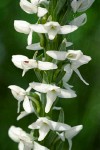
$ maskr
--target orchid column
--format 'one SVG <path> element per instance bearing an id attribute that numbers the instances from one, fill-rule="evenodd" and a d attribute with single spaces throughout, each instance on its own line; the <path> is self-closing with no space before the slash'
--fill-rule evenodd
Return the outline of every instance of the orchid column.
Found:
<path id="1" fill-rule="evenodd" d="M 37 22 L 35 24 L 31 24 L 25 21 L 19 20 L 14 20 L 14 27 L 17 32 L 23 33 L 28 35 L 27 41 L 27 45 L 26 49 L 33 50 L 33 58 L 28 58 L 27 56 L 19 55 L 12 55 L 12 61 L 14 65 L 22 70 L 22 76 L 31 69 L 33 70 L 33 75 L 36 74 L 38 82 L 33 81 L 29 84 L 27 89 L 24 89 L 18 86 L 14 85 L 9 86 L 14 97 L 14 98 L 18 100 L 18 107 L 17 112 L 20 113 L 17 118 L 17 121 L 28 115 L 32 113 L 35 113 L 37 120 L 28 127 L 30 129 L 30 133 L 27 133 L 20 128 L 19 127 L 11 126 L 8 133 L 11 139 L 18 143 L 18 149 L 21 150 L 59 150 L 63 149 L 63 144 L 67 138 L 69 145 L 69 150 L 71 150 L 72 146 L 72 138 L 78 134 L 83 127 L 82 125 L 78 125 L 73 127 L 64 123 L 64 113 L 63 108 L 56 106 L 57 102 L 61 100 L 62 98 L 66 100 L 70 98 L 76 97 L 76 93 L 68 83 L 74 71 L 78 75 L 81 80 L 87 85 L 89 84 L 84 80 L 79 71 L 79 67 L 83 65 L 88 63 L 91 59 L 91 57 L 83 54 L 81 50 L 74 50 L 70 47 L 74 44 L 67 41 L 67 35 L 73 32 L 86 23 L 87 19 L 87 15 L 84 13 L 71 20 L 71 16 L 74 14 L 78 15 L 77 14 L 86 10 L 91 6 L 94 0 L 60 0 L 20 0 L 20 6 L 22 10 L 29 14 L 36 14 L 38 18 Z M 40 38 L 40 40 L 38 43 L 34 43 L 34 32 L 36 32 Z M 54 121 L 52 118 L 57 110 L 58 112 L 58 119 Z M 24 106 L 22 111 L 20 105 Z M 41 51 L 41 55 L 39 51 Z"/>

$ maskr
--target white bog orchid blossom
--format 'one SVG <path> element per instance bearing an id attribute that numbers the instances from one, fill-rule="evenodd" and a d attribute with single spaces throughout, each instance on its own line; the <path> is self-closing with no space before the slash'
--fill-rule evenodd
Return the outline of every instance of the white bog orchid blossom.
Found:
<path id="1" fill-rule="evenodd" d="M 73 25 L 74 25 L 79 27 L 84 25 L 87 21 L 87 17 L 86 13 L 83 14 L 74 19 L 68 24 Z"/>
<path id="2" fill-rule="evenodd" d="M 79 12 L 81 12 L 86 11 L 90 6 L 91 8 L 91 6 L 95 0 L 73 0 L 71 4 L 71 6 L 73 10 L 74 13 Z"/>
<path id="3" fill-rule="evenodd" d="M 57 97 L 64 98 L 71 98 L 76 97 L 76 95 L 74 91 L 70 90 L 63 89 L 55 85 L 47 84 L 40 83 L 34 82 L 33 82 L 29 84 L 31 88 L 32 88 L 37 91 L 41 93 L 46 93 L 47 94 L 46 97 L 47 103 L 46 101 L 45 112 L 48 113 L 49 112 L 53 104 Z"/>
<path id="4" fill-rule="evenodd" d="M 31 28 L 31 24 L 25 21 L 19 20 L 15 20 L 14 23 L 14 27 L 16 31 L 21 33 L 28 34 L 28 38 L 27 39 L 28 45 L 31 45 L 32 43 L 32 34 L 33 32 Z"/>
<path id="5" fill-rule="evenodd" d="M 37 14 L 38 17 L 42 17 L 48 12 L 46 8 L 44 8 L 40 7 L 40 4 L 46 3 L 47 5 L 47 0 L 30 0 L 30 2 L 27 0 L 20 0 L 20 6 L 26 13 L 31 14 Z"/>
<path id="6" fill-rule="evenodd" d="M 82 81 L 87 85 L 89 84 L 82 78 L 82 77 L 78 69 L 81 65 L 87 64 L 91 59 L 91 57 L 89 56 L 83 55 L 83 53 L 79 50 L 74 51 L 76 50 L 68 50 L 68 52 L 56 51 L 47 51 L 46 53 L 51 57 L 58 60 L 63 60 L 67 59 L 69 60 L 71 64 L 67 64 L 64 68 L 64 71 L 66 71 L 66 73 L 63 80 L 65 81 L 65 78 L 67 82 L 71 76 L 73 71 L 75 71 Z"/>
<path id="7" fill-rule="evenodd" d="M 26 72 L 30 69 L 36 69 L 37 68 L 41 70 L 48 70 L 57 69 L 57 65 L 53 63 L 49 62 L 46 62 L 38 61 L 34 59 L 30 59 L 27 57 L 23 55 L 13 55 L 12 57 L 12 61 L 16 67 L 22 69 L 23 71 L 22 76 L 24 76 Z"/>
<path id="8" fill-rule="evenodd" d="M 20 143 L 18 145 L 18 149 L 21 150 L 49 150 L 49 149 L 41 145 L 34 141 L 34 140 L 31 134 L 29 134 L 24 131 L 20 128 L 19 127 L 11 126 L 8 132 L 9 137 L 15 142 Z"/>
<path id="9" fill-rule="evenodd" d="M 39 33 L 44 33 L 48 34 L 49 39 L 52 40 L 54 39 L 57 34 L 67 34 L 72 32 L 76 30 L 78 27 L 73 25 L 69 25 L 59 26 L 61 25 L 57 22 L 56 22 L 50 21 L 52 22 L 48 22 L 44 24 L 35 24 L 31 26 L 31 29 L 36 32 Z"/>
<path id="10" fill-rule="evenodd" d="M 83 128 L 83 126 L 82 125 L 78 125 L 78 126 L 71 127 L 70 125 L 69 129 L 61 133 L 58 133 L 57 131 L 57 133 L 62 140 L 62 141 L 66 141 L 64 140 L 67 139 L 69 144 L 69 150 L 71 150 L 72 146 L 72 138 L 78 134 Z"/>
<path id="11" fill-rule="evenodd" d="M 23 102 L 23 106 L 24 110 L 28 113 L 30 113 L 34 111 L 34 109 L 31 102 L 28 97 L 27 94 L 31 89 L 30 87 L 28 88 L 26 89 L 28 90 L 25 90 L 18 86 L 14 85 L 11 85 L 7 88 L 11 89 L 12 94 L 14 97 L 14 98 L 18 100 L 18 114 L 20 110 L 20 104 L 22 100 Z"/>
<path id="12" fill-rule="evenodd" d="M 50 130 L 55 131 L 65 131 L 69 129 L 71 127 L 68 125 L 63 123 L 57 122 L 50 120 L 45 117 L 39 117 L 41 118 L 37 119 L 38 120 L 30 125 L 29 124 L 29 128 L 34 130 L 35 129 L 39 129 L 39 136 L 38 141 L 42 141 L 46 136 L 49 132 Z"/>

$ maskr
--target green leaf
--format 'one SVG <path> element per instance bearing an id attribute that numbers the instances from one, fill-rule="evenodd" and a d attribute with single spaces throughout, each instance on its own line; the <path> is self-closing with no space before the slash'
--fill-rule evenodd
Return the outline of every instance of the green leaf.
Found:
<path id="1" fill-rule="evenodd" d="M 62 107 L 59 114 L 58 122 L 60 122 L 64 123 L 64 112 Z"/>
<path id="2" fill-rule="evenodd" d="M 69 15 L 70 17 L 71 10 L 69 9 L 67 9 L 63 17 L 63 19 L 62 17 L 60 21 L 61 25 L 63 25 L 67 24 L 68 20 Z"/>
<path id="3" fill-rule="evenodd" d="M 42 82 L 42 76 L 40 70 L 36 69 L 34 69 L 34 71 L 38 80 L 40 81 L 38 82 Z"/>
<path id="4" fill-rule="evenodd" d="M 37 57 L 37 59 L 42 61 L 43 55 L 43 53 L 41 54 Z"/>
<path id="5" fill-rule="evenodd" d="M 53 143 L 57 137 L 57 136 L 56 132 L 52 131 L 50 131 L 46 139 L 46 142 L 48 146 L 48 147 L 52 148 L 51 147 Z"/>
<path id="6" fill-rule="evenodd" d="M 40 98 L 38 94 L 34 93 L 31 92 L 29 95 L 29 97 L 33 104 L 35 111 L 35 112 L 38 117 L 39 112 L 40 114 L 41 108 L 41 103 Z"/>
<path id="7" fill-rule="evenodd" d="M 65 71 L 61 71 L 56 78 L 55 83 L 56 81 L 56 85 L 57 84 L 61 81 L 64 76 L 66 72 Z"/>
<path id="8" fill-rule="evenodd" d="M 61 44 L 59 48 L 59 51 L 66 51 L 66 39 L 64 39 Z"/>
<path id="9" fill-rule="evenodd" d="M 56 150 L 63 150 L 64 142 L 62 141 L 58 141 L 56 144 Z M 57 145 L 57 143 L 58 143 L 58 144 Z"/>
<path id="10" fill-rule="evenodd" d="M 57 16 L 62 9 L 66 2 L 66 0 L 58 0 L 58 1 L 55 8 L 54 12 L 54 16 Z"/>
<path id="11" fill-rule="evenodd" d="M 48 75 L 46 71 L 44 71 L 43 76 L 43 81 L 41 82 L 45 83 L 49 83 L 48 79 Z"/>

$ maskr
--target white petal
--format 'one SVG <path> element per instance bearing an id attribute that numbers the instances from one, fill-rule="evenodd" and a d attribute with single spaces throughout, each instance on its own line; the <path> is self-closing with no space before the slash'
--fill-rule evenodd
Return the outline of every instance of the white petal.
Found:
<path id="1" fill-rule="evenodd" d="M 46 62 L 38 61 L 38 69 L 43 70 L 48 70 L 57 69 L 57 65 L 53 63 L 49 62 Z"/>
<path id="2" fill-rule="evenodd" d="M 37 68 L 37 61 L 33 59 L 29 59 L 26 61 L 22 61 L 22 68 L 25 70 L 34 69 L 32 68 Z"/>
<path id="3" fill-rule="evenodd" d="M 79 27 L 80 26 L 84 25 L 87 21 L 87 15 L 85 13 L 81 15 L 76 18 L 69 23 L 70 25 L 74 25 Z"/>
<path id="4" fill-rule="evenodd" d="M 23 61 L 21 62 L 23 71 L 22 76 L 24 76 L 26 72 L 30 69 L 37 68 L 37 61 L 33 59 L 28 59 L 27 61 Z"/>
<path id="5" fill-rule="evenodd" d="M 78 69 L 76 69 L 74 70 L 81 80 L 87 85 L 89 85 L 83 78 L 80 73 Z"/>
<path id="6" fill-rule="evenodd" d="M 37 150 L 49 150 L 49 149 L 41 145 L 34 141 L 34 147 L 33 145 L 34 148 L 32 149 Z"/>
<path id="7" fill-rule="evenodd" d="M 63 98 L 71 98 L 76 97 L 76 95 L 74 91 L 72 90 L 60 89 L 60 92 L 57 92 L 58 97 Z"/>
<path id="8" fill-rule="evenodd" d="M 66 47 L 68 47 L 74 44 L 71 42 L 66 42 Z"/>
<path id="9" fill-rule="evenodd" d="M 52 120 L 46 120 L 45 122 L 49 125 L 50 129 L 54 131 L 65 131 L 71 128 L 69 125 L 63 123 L 51 121 Z"/>
<path id="10" fill-rule="evenodd" d="M 54 59 L 59 60 L 65 60 L 66 58 L 66 56 L 67 52 L 57 51 L 50 51 L 52 50 L 48 51 L 45 53 Z"/>
<path id="11" fill-rule="evenodd" d="M 46 114 L 47 113 L 49 112 L 53 104 L 57 97 L 57 95 L 55 91 L 50 91 L 48 92 L 47 93 L 47 100 L 45 110 Z"/>
<path id="12" fill-rule="evenodd" d="M 30 102 L 28 97 L 26 96 L 24 100 L 23 105 L 24 110 L 28 113 L 31 113 L 33 109 L 32 103 Z"/>
<path id="13" fill-rule="evenodd" d="M 65 133 L 64 132 L 60 133 L 57 132 L 58 135 L 64 143 L 65 140 Z"/>
<path id="14" fill-rule="evenodd" d="M 78 125 L 78 126 L 71 127 L 70 129 L 65 131 L 65 136 L 67 139 L 71 139 L 75 136 L 82 130 L 83 126 L 82 125 Z"/>
<path id="15" fill-rule="evenodd" d="M 12 85 L 7 88 L 10 88 L 13 95 L 15 99 L 19 100 L 17 101 L 22 101 L 24 98 L 26 93 L 24 89 L 20 88 L 21 87 L 14 85 Z"/>
<path id="16" fill-rule="evenodd" d="M 83 56 L 83 52 L 82 54 L 81 50 L 68 50 L 67 55 L 66 54 L 67 59 L 72 60 L 70 61 L 75 61 L 81 59 Z"/>
<path id="17" fill-rule="evenodd" d="M 82 2 L 80 6 L 77 11 L 77 12 L 81 12 L 86 11 L 90 6 L 91 8 L 91 6 L 95 0 L 86 0 L 82 1 Z"/>
<path id="18" fill-rule="evenodd" d="M 16 142 L 19 142 L 20 140 L 19 135 L 20 131 L 21 130 L 15 127 L 16 126 L 11 126 L 9 129 L 8 134 L 11 139 Z"/>
<path id="19" fill-rule="evenodd" d="M 61 107 L 57 107 L 55 106 L 54 105 L 53 110 L 61 110 L 63 108 Z"/>
<path id="20" fill-rule="evenodd" d="M 17 120 L 19 120 L 28 115 L 30 113 L 25 112 L 27 111 L 22 111 L 18 117 L 17 116 Z"/>
<path id="21" fill-rule="evenodd" d="M 32 44 L 26 47 L 27 49 L 32 50 L 40 50 L 44 48 L 40 46 L 40 43 L 34 43 L 36 44 Z"/>
<path id="22" fill-rule="evenodd" d="M 67 48 L 68 47 L 72 45 L 74 44 L 72 42 L 68 42 L 65 37 L 61 44 L 65 44 Z"/>
<path id="23" fill-rule="evenodd" d="M 52 40 L 54 39 L 58 32 L 56 29 L 50 29 L 48 32 L 49 39 Z"/>
<path id="24" fill-rule="evenodd" d="M 30 127 L 27 127 L 34 130 L 35 129 L 40 129 L 41 125 L 42 127 L 43 122 L 41 118 L 40 118 L 38 119 L 37 120 L 37 121 L 28 126 Z"/>
<path id="25" fill-rule="evenodd" d="M 16 31 L 21 33 L 28 34 L 30 33 L 30 24 L 28 22 L 19 20 L 15 20 L 14 23 L 14 27 Z"/>
<path id="26" fill-rule="evenodd" d="M 59 87 L 48 84 L 39 83 L 35 82 L 33 82 L 29 84 L 33 89 L 39 92 L 43 93 L 47 93 L 49 91 L 54 90 L 59 88 Z"/>
<path id="27" fill-rule="evenodd" d="M 32 4 L 37 5 L 38 5 L 40 0 L 30 0 Z"/>
<path id="28" fill-rule="evenodd" d="M 73 149 L 72 148 L 72 140 L 68 139 L 69 146 L 69 150 Z"/>
<path id="29" fill-rule="evenodd" d="M 36 32 L 39 33 L 47 33 L 47 32 L 44 27 L 44 25 L 40 24 L 33 24 L 35 25 L 31 25 L 31 29 Z"/>
<path id="30" fill-rule="evenodd" d="M 25 150 L 25 147 L 23 142 L 21 140 L 18 146 L 18 149 L 21 150 Z"/>
<path id="31" fill-rule="evenodd" d="M 70 64 L 68 64 L 64 67 L 64 71 L 66 71 L 66 73 L 63 78 L 63 82 L 68 82 L 72 75 L 73 71 L 71 68 Z"/>
<path id="32" fill-rule="evenodd" d="M 80 60 L 79 60 L 81 64 L 87 64 L 91 59 L 91 57 L 89 56 L 83 55 Z"/>
<path id="33" fill-rule="evenodd" d="M 40 141 L 44 140 L 44 139 L 50 130 L 49 126 L 48 125 L 44 123 L 40 128 L 39 131 L 39 136 L 38 141 Z"/>
<path id="34" fill-rule="evenodd" d="M 29 35 L 28 36 L 28 40 L 27 38 L 28 45 L 31 45 L 32 43 L 32 37 L 33 31 L 30 31 Z"/>
<path id="35" fill-rule="evenodd" d="M 77 2 L 77 0 L 73 0 L 71 4 L 71 6 L 73 10 L 74 13 L 76 13 L 76 12 L 81 5 L 82 4 L 82 0 L 78 0 Z"/>
<path id="36" fill-rule="evenodd" d="M 72 32 L 76 30 L 78 27 L 73 25 L 63 25 L 65 26 L 61 26 L 60 31 L 59 30 L 58 34 L 67 34 Z"/>
<path id="37" fill-rule="evenodd" d="M 89 56 L 83 55 L 80 59 L 76 61 L 72 61 L 72 62 L 71 66 L 73 70 L 74 70 L 85 64 L 87 64 L 91 59 L 91 57 Z"/>
<path id="38" fill-rule="evenodd" d="M 38 15 L 37 13 L 38 17 L 42 17 L 48 12 L 47 9 L 40 7 L 38 7 Z"/>
<path id="39" fill-rule="evenodd" d="M 12 61 L 16 67 L 21 68 L 19 69 L 23 69 L 22 64 L 22 62 L 26 62 L 29 61 L 28 57 L 21 55 L 13 55 L 12 57 Z"/>
<path id="40" fill-rule="evenodd" d="M 68 84 L 69 83 L 63 82 L 63 87 L 68 90 L 72 90 L 70 89 L 74 87 L 73 86 Z"/>
<path id="41" fill-rule="evenodd" d="M 30 1 L 24 0 L 20 0 L 20 6 L 25 12 L 30 14 L 37 13 L 37 7 L 29 2 Z"/>
<path id="42" fill-rule="evenodd" d="M 47 31 L 51 30 L 52 29 L 56 29 L 54 30 L 59 31 L 60 27 L 60 24 L 57 22 L 52 21 L 45 23 L 44 26 Z"/>
<path id="43" fill-rule="evenodd" d="M 21 101 L 18 101 L 18 104 L 17 113 L 21 112 L 20 111 L 20 107 Z"/>

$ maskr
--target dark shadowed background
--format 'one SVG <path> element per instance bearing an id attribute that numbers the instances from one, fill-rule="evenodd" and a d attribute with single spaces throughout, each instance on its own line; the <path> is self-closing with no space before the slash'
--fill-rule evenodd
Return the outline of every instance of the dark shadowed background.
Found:
<path id="1" fill-rule="evenodd" d="M 92 57 L 92 61 L 88 64 L 81 67 L 80 71 L 82 75 L 90 84 L 90 87 L 83 84 L 78 77 L 74 74 L 71 80 L 71 84 L 74 85 L 74 88 L 78 96 L 74 99 L 68 101 L 64 100 L 59 102 L 58 106 L 63 106 L 65 111 L 65 122 L 73 126 L 79 124 L 83 124 L 84 128 L 78 136 L 73 139 L 73 150 L 100 150 L 100 0 L 95 0 L 94 4 L 87 12 L 88 19 L 87 23 L 73 34 L 69 35 L 69 39 L 74 42 L 74 49 L 81 49 L 86 55 L 90 55 Z M 18 33 L 14 30 L 13 24 L 14 20 L 25 20 L 31 22 L 29 23 L 33 23 L 36 21 L 36 17 L 33 15 L 29 15 L 22 11 L 19 6 L 19 1 L 15 0 L 0 0 L 0 150 L 17 150 L 17 144 L 10 140 L 8 136 L 8 130 L 11 125 L 14 125 L 22 127 L 27 130 L 27 126 L 32 123 L 32 119 L 36 116 L 31 115 L 23 119 L 18 122 L 16 121 L 17 113 L 17 100 L 14 99 L 10 91 L 7 87 L 13 84 L 18 85 L 24 88 L 27 88 L 29 82 L 32 82 L 36 78 L 33 72 L 29 71 L 23 78 L 21 76 L 22 70 L 18 69 L 12 64 L 11 60 L 11 56 L 15 54 L 20 54 L 28 56 L 31 58 L 34 52 L 26 50 L 26 43 L 27 35 L 22 34 Z M 34 34 L 34 42 L 38 41 L 37 37 Z"/>

